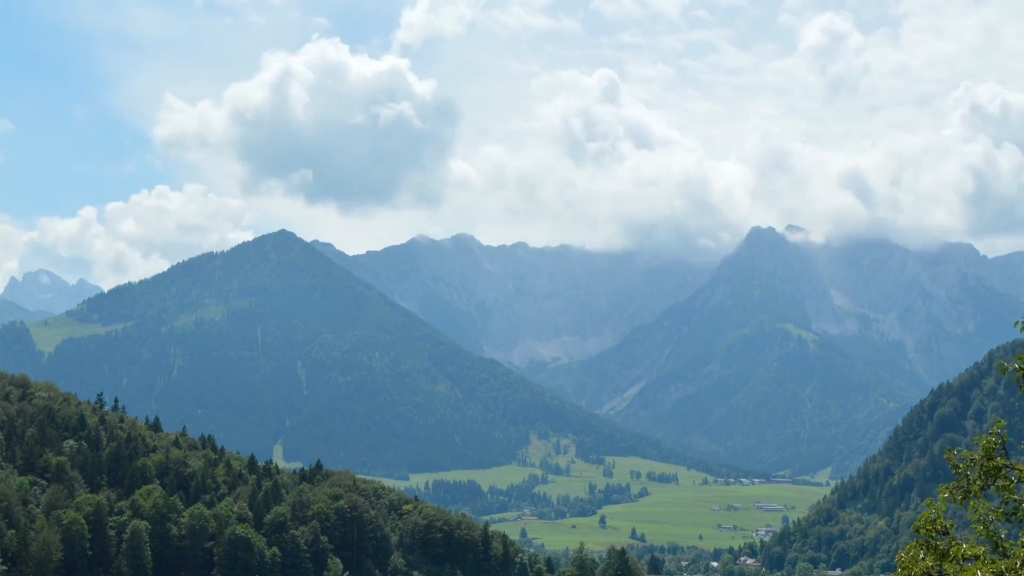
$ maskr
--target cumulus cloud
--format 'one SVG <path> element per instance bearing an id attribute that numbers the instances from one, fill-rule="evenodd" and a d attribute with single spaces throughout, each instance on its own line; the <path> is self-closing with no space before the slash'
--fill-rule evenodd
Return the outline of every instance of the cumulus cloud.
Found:
<path id="1" fill-rule="evenodd" d="M 459 117 L 453 104 L 436 95 L 436 82 L 417 77 L 407 59 L 387 55 L 380 58 L 355 53 L 337 38 L 316 38 L 295 52 L 272 52 L 265 55 L 258 72 L 252 78 L 229 85 L 216 100 L 205 100 L 189 104 L 168 93 L 156 120 L 153 136 L 159 149 L 181 161 L 186 169 L 216 189 L 236 194 L 258 194 L 273 188 L 293 192 L 315 202 L 330 202 L 348 208 L 387 203 L 404 194 L 432 202 L 438 192 L 434 179 L 438 165 L 444 164 Z"/>
<path id="2" fill-rule="evenodd" d="M 123 202 L 113 202 L 101 207 L 87 206 L 71 217 L 45 217 L 26 225 L 8 221 L 0 223 L 0 273 L 4 278 L 38 268 L 46 268 L 73 280 L 79 277 L 86 277 L 106 288 L 160 272 L 173 263 L 201 252 L 229 247 L 254 236 L 247 228 L 248 210 L 240 200 L 219 197 L 209 194 L 203 187 L 192 185 L 176 191 L 164 186 L 139 192 Z"/>
<path id="3" fill-rule="evenodd" d="M 418 47 L 431 38 L 449 38 L 462 34 L 478 16 L 484 5 L 484 0 L 416 0 L 415 4 L 402 10 L 399 26 L 393 37 L 394 48 L 397 52 L 404 46 Z"/>
<path id="4" fill-rule="evenodd" d="M 300 20 L 329 19 L 340 38 L 260 43 L 302 47 L 266 53 L 255 74 L 223 74 L 215 90 L 185 90 L 180 79 L 169 80 L 152 130 L 158 151 L 177 162 L 180 177 L 207 186 L 191 204 L 228 223 L 210 241 L 162 250 L 159 226 L 149 241 L 121 233 L 105 208 L 57 222 L 85 239 L 95 229 L 141 251 L 98 266 L 107 279 L 137 275 L 206 245 L 286 225 L 306 237 L 326 238 L 352 253 L 424 234 L 439 236 L 468 231 L 489 242 L 571 243 L 597 248 L 642 247 L 717 254 L 730 249 L 751 226 L 799 224 L 828 238 L 879 234 L 912 244 L 964 239 L 994 251 L 1024 248 L 1024 235 L 1014 225 L 1024 218 L 1024 68 L 1023 3 L 1011 0 L 929 2 L 916 0 L 884 5 L 818 0 L 788 0 L 772 3 L 712 0 L 594 0 L 583 7 L 555 0 L 382 0 L 348 4 L 391 14 L 369 55 L 346 44 L 347 9 L 314 4 Z"/>

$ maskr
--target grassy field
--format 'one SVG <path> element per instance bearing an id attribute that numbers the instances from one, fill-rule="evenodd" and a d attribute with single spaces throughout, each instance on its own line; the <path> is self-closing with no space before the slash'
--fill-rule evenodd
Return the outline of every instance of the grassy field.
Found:
<path id="1" fill-rule="evenodd" d="M 597 526 L 600 515 L 549 522 L 539 521 L 503 521 L 510 517 L 519 517 L 516 513 L 490 517 L 494 527 L 516 538 L 524 526 L 530 537 L 551 549 L 573 547 L 581 541 L 594 548 L 602 548 L 612 544 L 626 544 L 632 528 L 645 533 L 648 542 L 661 544 L 673 541 L 680 544 L 707 547 L 736 545 L 752 537 L 752 530 L 767 525 L 780 526 L 783 513 L 771 513 L 753 509 L 755 501 L 795 507 L 784 514 L 794 520 L 804 514 L 809 506 L 825 495 L 831 488 L 783 485 L 735 486 L 700 485 L 706 475 L 683 467 L 631 457 L 609 458 L 615 463 L 614 478 L 603 477 L 602 468 L 577 461 L 572 465 L 572 477 L 551 477 L 551 483 L 536 488 L 553 496 L 560 494 L 584 495 L 589 481 L 602 486 L 607 482 L 630 483 L 635 492 L 645 485 L 652 495 L 637 502 L 603 508 L 600 513 L 607 516 L 607 530 Z M 492 484 L 502 486 L 522 481 L 530 473 L 540 474 L 540 469 L 509 465 L 485 470 L 462 470 L 440 473 L 412 475 L 409 481 L 381 480 L 400 489 L 441 478 L 452 480 L 474 480 L 485 487 Z M 678 485 L 630 480 L 629 470 L 677 473 L 680 481 Z M 553 458 L 549 443 L 534 441 L 528 451 L 535 463 L 544 455 Z M 718 524 L 737 526 L 739 530 L 732 532 L 718 531 Z M 562 464 L 573 461 L 571 455 L 556 459 Z M 729 504 L 740 506 L 738 511 L 724 511 Z M 723 511 L 713 512 L 711 507 L 719 507 Z"/>
<path id="2" fill-rule="evenodd" d="M 57 345 L 65 339 L 100 334 L 121 328 L 125 325 L 103 326 L 99 324 L 90 324 L 80 323 L 63 314 L 28 324 L 29 330 L 37 347 L 47 354 L 53 352 Z"/>

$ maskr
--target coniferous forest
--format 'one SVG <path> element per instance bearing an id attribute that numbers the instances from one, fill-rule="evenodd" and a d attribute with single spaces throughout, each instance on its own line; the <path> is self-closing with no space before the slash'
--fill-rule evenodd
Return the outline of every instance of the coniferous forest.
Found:
<path id="1" fill-rule="evenodd" d="M 211 437 L 191 438 L 186 431 L 163 432 L 158 417 L 146 423 L 129 417 L 103 398 L 87 402 L 25 377 L 0 373 L 0 426 L 3 435 L 0 492 L 0 573 L 40 575 L 249 575 L 311 575 L 512 574 L 516 567 L 530 558 L 505 535 L 371 481 L 318 466 L 291 472 L 230 452 Z"/>

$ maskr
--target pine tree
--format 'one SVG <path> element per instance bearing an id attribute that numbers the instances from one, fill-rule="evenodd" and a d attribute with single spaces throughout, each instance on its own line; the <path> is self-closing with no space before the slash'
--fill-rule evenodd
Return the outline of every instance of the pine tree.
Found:
<path id="1" fill-rule="evenodd" d="M 655 554 L 651 554 L 648 558 L 646 564 L 646 571 L 648 575 L 659 575 L 663 574 L 665 566 L 665 560 Z"/>
<path id="2" fill-rule="evenodd" d="M 570 566 L 577 576 L 595 576 L 598 567 L 598 563 L 588 552 L 584 543 L 580 543 L 574 552 L 570 561 Z"/>

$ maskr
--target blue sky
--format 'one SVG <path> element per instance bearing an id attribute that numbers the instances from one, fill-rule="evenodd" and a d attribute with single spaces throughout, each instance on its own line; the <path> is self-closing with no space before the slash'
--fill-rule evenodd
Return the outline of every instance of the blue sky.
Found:
<path id="1" fill-rule="evenodd" d="M 899 0 L 373 0 L 56 1 L 44 3 L 6 2 L 0 14 L 0 278 L 43 267 L 108 286 L 153 274 L 181 259 L 283 227 L 357 253 L 425 234 L 436 237 L 468 232 L 490 243 L 573 244 L 596 249 L 637 249 L 712 254 L 727 252 L 754 225 L 802 224 L 821 242 L 870 234 L 921 247 L 948 240 L 970 240 L 989 255 L 1024 248 L 1019 222 L 1024 221 L 1024 37 L 1024 4 L 1014 0 Z"/>
<path id="2" fill-rule="evenodd" d="M 0 86 L 0 101 L 4 116 L 14 125 L 14 129 L 0 135 L 0 148 L 5 159 L 0 165 L 0 182 L 3 192 L 2 210 L 15 219 L 31 219 L 54 214 L 72 214 L 85 204 L 118 200 L 127 192 L 143 188 L 164 177 L 151 161 L 147 161 L 148 135 L 129 125 L 105 97 L 107 88 L 80 32 L 39 11 L 40 3 L 9 2 L 0 6 L 0 20 L 3 32 L 0 36 L 0 67 L 6 80 Z M 55 43 L 55 37 L 67 40 Z"/>

